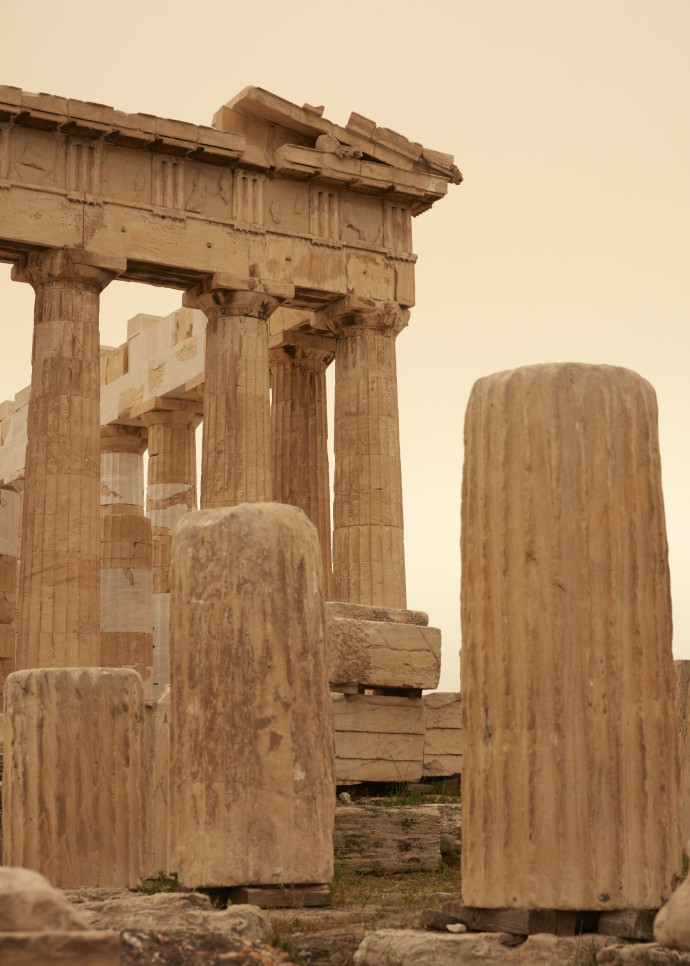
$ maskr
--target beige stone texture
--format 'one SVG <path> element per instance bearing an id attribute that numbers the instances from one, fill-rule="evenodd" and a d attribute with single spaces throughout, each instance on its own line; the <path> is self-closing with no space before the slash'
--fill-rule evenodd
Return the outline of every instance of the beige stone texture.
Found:
<path id="1" fill-rule="evenodd" d="M 145 702 L 146 737 L 147 741 L 143 780 L 145 807 L 144 860 L 145 876 L 154 877 L 162 872 L 167 874 L 171 872 L 168 860 L 168 837 L 170 710 L 170 689 L 168 685 L 159 699 Z"/>
<path id="2" fill-rule="evenodd" d="M 240 279 L 220 274 L 185 294 L 185 305 L 200 308 L 207 314 L 201 490 L 201 507 L 206 509 L 250 502 L 264 502 L 273 500 L 273 479 L 271 453 L 268 341 L 268 317 L 293 290 L 291 286 L 248 278 Z"/>
<path id="3" fill-rule="evenodd" d="M 101 899 L 87 899 L 79 904 L 80 913 L 93 929 L 121 930 L 149 930 L 159 933 L 182 930 L 240 936 L 245 939 L 271 944 L 273 933 L 267 914 L 255 906 L 233 904 L 222 910 L 213 907 L 208 896 L 197 893 L 180 893 L 160 893 L 152 895 L 125 893 L 105 897 Z"/>
<path id="4" fill-rule="evenodd" d="M 0 933 L 0 966 L 121 966 L 121 935 L 115 932 L 95 931 L 75 933 L 46 931 L 35 933 Z"/>
<path id="5" fill-rule="evenodd" d="M 690 660 L 675 660 L 674 664 L 676 677 L 676 713 L 679 747 L 680 775 L 680 795 L 681 829 L 682 841 L 687 843 L 690 839 L 690 733 Z"/>
<path id="6" fill-rule="evenodd" d="M 24 500 L 18 599 L 18 627 L 16 668 L 100 665 L 99 388 L 99 298 L 101 290 L 124 268 L 124 262 L 105 255 L 98 257 L 84 250 L 64 250 L 29 253 L 14 266 L 13 278 L 31 283 L 36 293 L 31 392 L 29 403 Z"/>
<path id="7" fill-rule="evenodd" d="M 153 619 L 152 596 L 153 591 L 151 522 L 144 514 L 143 454 L 146 448 L 146 437 L 139 427 L 115 424 L 101 428 L 101 666 L 132 668 L 140 674 L 144 683 L 145 696 L 152 695 L 153 639 Z"/>
<path id="8" fill-rule="evenodd" d="M 462 760 L 464 743 L 461 716 L 461 705 L 460 694 L 456 692 L 436 692 L 422 696 L 425 729 L 423 775 L 429 777 L 439 777 L 462 773 Z"/>
<path id="9" fill-rule="evenodd" d="M 417 781 L 421 778 L 424 741 L 424 723 L 421 699 L 393 696 L 332 694 L 333 723 L 335 740 L 335 769 L 338 783 L 368 781 L 401 782 Z"/>
<path id="10" fill-rule="evenodd" d="M 269 885 L 330 882 L 333 868 L 332 831 L 334 794 L 333 747 L 320 551 L 316 530 L 299 509 L 278 504 L 247 504 L 233 508 L 201 511 L 182 520 L 174 532 L 171 595 L 171 721 L 169 837 L 171 866 L 187 886 Z"/>
<path id="11" fill-rule="evenodd" d="M 438 629 L 409 624 L 332 618 L 327 621 L 330 653 L 330 681 L 333 686 L 356 683 L 369 687 L 388 687 L 418 689 L 433 689 L 438 685 L 441 660 L 441 633 Z"/>
<path id="12" fill-rule="evenodd" d="M 7 676 L 15 670 L 18 541 L 18 512 L 20 496 L 13 488 L 2 488 L 0 492 L 0 689 Z"/>
<path id="13" fill-rule="evenodd" d="M 428 616 L 425 612 L 411 610 L 381 607 L 376 607 L 360 604 L 335 601 L 328 601 L 326 605 L 326 613 L 327 619 L 334 618 L 341 618 L 355 620 L 376 621 L 409 624 L 414 624 L 424 627 L 428 626 Z"/>
<path id="14" fill-rule="evenodd" d="M 58 887 L 136 887 L 143 870 L 142 855 L 143 842 L 142 757 L 144 746 L 142 681 L 135 671 L 110 668 L 27 669 L 10 675 L 5 686 L 6 747 L 3 786 L 3 863 L 38 870 Z"/>
<path id="15" fill-rule="evenodd" d="M 656 399 L 652 387 L 637 374 L 621 368 L 566 363 L 528 367 L 481 378 L 472 389 L 466 417 L 462 515 L 462 709 L 466 740 L 463 762 L 464 835 L 462 862 L 464 902 L 469 906 L 568 909 L 643 909 L 659 907 L 680 864 L 677 736 L 674 717 L 669 572 L 658 445 Z"/>
<path id="16" fill-rule="evenodd" d="M 324 312 L 329 327 L 336 337 L 336 378 L 334 424 L 335 467 L 333 549 L 334 593 L 336 600 L 395 608 L 406 608 L 401 468 L 400 457 L 395 338 L 407 323 L 409 313 L 397 304 L 344 299 Z"/>
<path id="17" fill-rule="evenodd" d="M 660 910 L 654 919 L 654 938 L 662 945 L 669 948 L 682 951 L 690 951 L 690 883 L 686 878 L 678 887 L 669 900 Z"/>
<path id="18" fill-rule="evenodd" d="M 153 626 L 153 695 L 158 698 L 169 683 L 170 673 L 169 640 L 171 532 L 177 521 L 197 507 L 196 428 L 200 421 L 200 403 L 171 400 L 165 400 L 166 407 L 150 410 L 142 414 L 142 419 L 148 428 L 148 467 L 146 512 L 152 526 L 153 548 L 153 593 L 154 597 Z"/>
<path id="19" fill-rule="evenodd" d="M 598 961 L 598 951 L 617 942 L 613 937 L 590 934 L 574 937 L 564 937 L 547 934 L 530 935 L 523 943 L 513 944 L 514 937 L 506 933 L 468 933 L 457 935 L 405 929 L 382 929 L 368 933 L 354 956 L 354 966 L 471 966 L 567 966 L 587 966 Z"/>
<path id="20" fill-rule="evenodd" d="M 336 807 L 333 842 L 338 861 L 351 870 L 361 872 L 384 871 L 388 874 L 438 870 L 441 862 L 439 816 L 437 812 L 421 807 L 402 806 L 394 807 L 357 805 Z"/>
<path id="21" fill-rule="evenodd" d="M 52 886 L 42 874 L 27 868 L 0 866 L 0 933 L 15 932 L 70 932 L 83 931 L 89 928 L 88 922 L 69 902 L 59 890 Z"/>
<path id="22" fill-rule="evenodd" d="M 335 340 L 317 336 L 299 338 L 299 332 L 284 344 L 270 349 L 269 357 L 272 389 L 271 418 L 274 476 L 274 500 L 300 507 L 316 527 L 320 538 L 324 579 L 324 590 L 327 601 L 332 598 L 330 487 L 327 445 L 328 430 L 327 425 L 326 368 L 334 359 Z"/>

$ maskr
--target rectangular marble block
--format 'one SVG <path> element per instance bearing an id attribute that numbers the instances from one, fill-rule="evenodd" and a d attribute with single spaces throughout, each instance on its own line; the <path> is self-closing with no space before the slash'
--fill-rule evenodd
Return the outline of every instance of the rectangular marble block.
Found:
<path id="1" fill-rule="evenodd" d="M 385 782 L 403 782 L 418 781 L 421 776 L 424 739 L 423 709 L 421 699 L 372 695 L 350 695 L 332 694 L 335 746 L 336 782 L 380 781 Z"/>
<path id="2" fill-rule="evenodd" d="M 461 773 L 464 740 L 461 724 L 461 705 L 460 694 L 456 692 L 437 692 L 422 696 L 425 726 L 423 776 L 442 777 Z"/>
<path id="3" fill-rule="evenodd" d="M 330 653 L 330 665 L 329 680 L 333 686 L 355 683 L 370 687 L 412 688 L 430 690 L 437 686 L 440 673 L 441 647 L 441 633 L 439 629 L 410 624 L 343 618 L 327 618 Z"/>

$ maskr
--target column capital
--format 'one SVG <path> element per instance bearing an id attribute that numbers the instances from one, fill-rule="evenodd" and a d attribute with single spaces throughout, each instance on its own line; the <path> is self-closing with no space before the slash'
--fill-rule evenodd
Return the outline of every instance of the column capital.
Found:
<path id="1" fill-rule="evenodd" d="M 127 266 L 126 259 L 114 257 L 84 249 L 69 248 L 59 249 L 32 249 L 13 265 L 12 279 L 29 283 L 36 289 L 47 283 L 54 282 L 74 283 L 92 290 L 99 292 L 111 281 L 125 271 Z"/>
<path id="2" fill-rule="evenodd" d="M 269 358 L 272 365 L 290 365 L 296 362 L 302 363 L 309 366 L 326 368 L 334 360 L 336 348 L 334 337 L 329 333 L 311 333 L 299 331 L 284 330 L 277 339 L 271 339 L 269 343 Z"/>
<path id="3" fill-rule="evenodd" d="M 101 453 L 111 452 L 116 453 L 132 453 L 136 455 L 142 455 L 147 447 L 147 435 L 144 427 L 113 423 L 100 428 L 100 443 Z"/>
<path id="4" fill-rule="evenodd" d="M 184 307 L 201 309 L 209 318 L 228 316 L 236 317 L 245 316 L 266 320 L 281 303 L 293 297 L 295 292 L 294 285 L 280 281 L 236 276 L 226 273 L 217 273 L 204 279 L 198 285 L 186 292 L 183 297 Z"/>
<path id="5" fill-rule="evenodd" d="M 404 308 L 396 302 L 373 299 L 361 296 L 350 295 L 326 306 L 317 313 L 320 322 L 337 337 L 345 334 L 349 331 L 363 328 L 390 331 L 396 336 L 407 326 L 409 319 L 409 309 Z"/>
<path id="6" fill-rule="evenodd" d="M 196 429 L 204 416 L 200 411 L 203 407 L 203 402 L 171 399 L 159 399 L 155 403 L 166 403 L 141 412 L 140 417 L 143 423 L 148 427 L 164 424 L 170 426 L 176 426 L 187 429 Z M 169 403 L 176 405 L 167 405 Z"/>

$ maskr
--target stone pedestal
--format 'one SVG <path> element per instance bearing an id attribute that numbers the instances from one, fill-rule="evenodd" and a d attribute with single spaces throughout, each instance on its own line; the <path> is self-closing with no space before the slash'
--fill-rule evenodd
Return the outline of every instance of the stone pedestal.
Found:
<path id="1" fill-rule="evenodd" d="M 409 312 L 394 303 L 360 299 L 347 299 L 324 312 L 326 322 L 336 337 L 334 440 L 335 461 L 333 553 L 334 595 L 337 600 L 398 608 L 406 607 L 402 496 L 395 346 L 395 338 L 407 323 Z"/>
<path id="2" fill-rule="evenodd" d="M 468 906 L 587 910 L 657 908 L 680 865 L 676 726 L 674 718 L 669 575 L 657 432 L 657 409 L 653 388 L 635 373 L 616 367 L 565 364 L 527 367 L 486 377 L 474 384 L 466 415 L 462 512 L 462 709 L 465 737 L 463 768 L 463 899 Z"/>
<path id="3" fill-rule="evenodd" d="M 196 429 L 201 419 L 195 405 L 178 400 L 165 400 L 165 404 L 171 408 L 153 410 L 142 414 L 142 419 L 148 428 L 148 468 L 146 512 L 152 526 L 153 554 L 153 696 L 158 698 L 169 683 L 170 666 L 169 653 L 171 532 L 178 520 L 197 507 Z"/>
<path id="4" fill-rule="evenodd" d="M 143 455 L 146 448 L 146 438 L 139 427 L 112 424 L 101 429 L 101 641 L 103 666 L 128 667 L 138 671 L 144 683 L 146 695 L 151 693 L 153 656 L 152 566 L 152 545 L 151 522 L 144 514 Z"/>
<path id="5" fill-rule="evenodd" d="M 19 494 L 13 489 L 3 487 L 0 491 L 0 689 L 7 676 L 15 670 L 17 575 L 18 535 L 18 512 L 20 499 Z"/>
<path id="6" fill-rule="evenodd" d="M 130 888 L 136 886 L 142 873 L 143 823 L 141 765 L 144 736 L 142 683 L 138 674 L 130 670 L 103 668 L 21 670 L 9 676 L 5 688 L 5 762 L 3 786 L 4 864 L 21 866 L 41 872 L 56 886 L 65 888 L 88 887 Z"/>
<path id="7" fill-rule="evenodd" d="M 267 319 L 283 299 L 294 293 L 294 287 L 280 282 L 263 282 L 255 278 L 240 279 L 217 273 L 184 295 L 184 306 L 201 309 L 207 315 L 201 486 L 201 508 L 210 508 L 273 500 L 273 477 L 271 460 L 268 331 Z"/>
<path id="8" fill-rule="evenodd" d="M 211 887 L 329 883 L 333 869 L 332 825 L 334 796 L 333 743 L 319 545 L 315 529 L 300 510 L 275 503 L 198 512 L 181 521 L 173 536 L 171 650 L 170 864 L 185 885 Z"/>
<path id="9" fill-rule="evenodd" d="M 100 662 L 99 389 L 99 296 L 103 288 L 126 266 L 125 262 L 77 249 L 32 251 L 13 269 L 13 278 L 30 283 L 36 292 L 31 391 L 28 413 L 26 464 L 18 603 L 17 668 L 59 666 L 98 666 Z"/>
<path id="10" fill-rule="evenodd" d="M 327 439 L 326 369 L 334 357 L 333 347 L 322 348 L 288 344 L 270 351 L 270 365 L 272 381 L 272 397 L 271 416 L 273 441 L 274 501 L 300 507 L 315 525 L 319 534 L 324 575 L 324 590 L 328 601 L 333 597 L 332 584 L 330 490 Z M 326 342 L 326 338 L 312 337 L 314 341 Z"/>

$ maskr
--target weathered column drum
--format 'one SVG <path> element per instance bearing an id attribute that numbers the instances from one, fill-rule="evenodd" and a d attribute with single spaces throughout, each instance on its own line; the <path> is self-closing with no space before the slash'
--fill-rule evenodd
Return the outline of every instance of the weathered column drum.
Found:
<path id="1" fill-rule="evenodd" d="M 587 910 L 659 907 L 681 862 L 669 575 L 654 390 L 641 376 L 619 367 L 550 363 L 487 376 L 473 386 L 466 417 L 462 518 L 462 702 L 466 744 L 463 766 L 463 900 L 470 906 Z"/>

